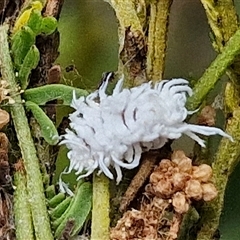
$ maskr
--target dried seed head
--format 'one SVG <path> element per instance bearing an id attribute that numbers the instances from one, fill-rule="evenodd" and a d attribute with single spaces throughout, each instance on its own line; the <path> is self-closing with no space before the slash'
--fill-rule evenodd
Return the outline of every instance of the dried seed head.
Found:
<path id="1" fill-rule="evenodd" d="M 212 175 L 212 169 L 209 165 L 205 164 L 201 164 L 200 166 L 194 166 L 193 168 L 193 172 L 192 174 L 193 178 L 201 182 L 207 182 L 211 179 Z"/>
<path id="2" fill-rule="evenodd" d="M 213 184 L 209 182 L 212 175 L 212 171 L 211 167 L 205 164 L 198 166 L 192 166 L 192 161 L 181 151 L 173 152 L 173 161 L 164 158 L 154 170 L 150 177 L 150 181 L 145 188 L 147 199 L 147 201 L 143 201 L 139 211 L 134 210 L 126 212 L 115 228 L 111 232 L 111 240 L 141 239 L 145 240 L 150 239 L 176 239 L 178 235 L 179 227 L 183 217 L 183 214 L 189 210 L 192 200 L 200 200 L 209 201 L 216 197 L 217 191 Z M 170 213 L 173 218 L 165 220 Z"/>
<path id="3" fill-rule="evenodd" d="M 192 180 L 187 181 L 185 191 L 187 198 L 192 198 L 196 200 L 198 200 L 202 199 L 202 188 L 200 182 L 196 180 L 190 179 Z"/>
<path id="4" fill-rule="evenodd" d="M 2 129 L 9 121 L 10 117 L 8 113 L 9 112 L 7 112 L 4 110 L 0 109 L 0 129 Z"/>
<path id="5" fill-rule="evenodd" d="M 172 163 L 173 161 L 177 166 L 179 170 L 179 172 L 182 172 L 191 174 L 192 170 L 192 160 L 186 156 L 184 152 L 180 150 L 176 150 L 178 151 L 174 151 L 171 158 L 172 159 Z"/>
<path id="6" fill-rule="evenodd" d="M 154 190 L 156 194 L 156 196 L 170 197 L 173 193 L 173 186 L 171 182 L 172 181 L 170 181 L 166 179 L 162 179 L 162 181 L 161 179 L 155 187 L 154 185 Z"/>
<path id="7" fill-rule="evenodd" d="M 163 199 L 158 197 L 154 197 L 152 202 L 151 203 L 151 208 L 152 206 L 160 210 L 163 210 L 166 206 L 167 205 L 169 204 L 169 201 Z"/>
<path id="8" fill-rule="evenodd" d="M 170 169 L 174 167 L 175 166 L 173 162 L 171 160 L 167 159 L 162 159 L 160 163 L 158 168 L 156 170 L 165 173 L 163 172 L 168 172 L 169 170 Z"/>
<path id="9" fill-rule="evenodd" d="M 8 149 L 9 141 L 5 133 L 1 132 L 0 133 L 0 147 L 1 149 L 6 151 L 7 153 L 8 151 Z"/>
<path id="10" fill-rule="evenodd" d="M 185 152 L 181 150 L 177 150 L 173 152 L 171 158 L 171 159 L 174 163 L 179 164 L 179 163 L 182 159 L 186 157 L 185 153 L 183 153 Z"/>
<path id="11" fill-rule="evenodd" d="M 113 240 L 139 239 L 157 239 L 158 232 L 159 214 L 158 216 L 154 216 L 150 210 L 151 210 L 150 205 L 148 205 L 147 209 L 144 208 L 140 211 L 133 209 L 130 211 L 125 212 L 122 218 L 120 219 L 115 227 L 111 229 L 110 239 Z"/>
<path id="12" fill-rule="evenodd" d="M 192 160 L 190 158 L 184 157 L 186 158 L 183 158 L 179 161 L 178 166 L 180 172 L 182 172 L 190 174 L 192 173 Z"/>
<path id="13" fill-rule="evenodd" d="M 150 183 L 146 185 L 145 188 L 145 194 L 143 195 L 147 196 L 148 199 L 150 197 L 148 196 L 155 195 L 155 192 L 153 188 L 152 183 L 151 185 Z"/>
<path id="14" fill-rule="evenodd" d="M 0 102 L 2 102 L 4 100 L 9 100 L 7 101 L 11 104 L 16 102 L 9 96 L 8 96 L 11 91 L 12 90 L 8 89 L 8 82 L 4 80 L 0 80 Z"/>
<path id="15" fill-rule="evenodd" d="M 217 190 L 213 184 L 211 183 L 205 183 L 207 184 L 203 184 L 201 185 L 203 193 L 203 200 L 206 201 L 210 201 L 214 199 L 214 197 L 215 199 L 218 193 Z"/>
<path id="16" fill-rule="evenodd" d="M 175 192 L 176 191 L 184 189 L 186 182 L 186 181 L 190 179 L 190 176 L 188 174 L 176 172 L 177 173 L 173 173 L 172 177 L 172 181 L 174 188 Z"/>
<path id="17" fill-rule="evenodd" d="M 157 183 L 164 178 L 164 174 L 162 174 L 156 171 L 154 171 L 150 176 L 150 183 L 155 184 Z"/>
<path id="18" fill-rule="evenodd" d="M 181 214 L 186 213 L 188 211 L 189 207 L 189 203 L 187 201 L 185 194 L 182 192 L 178 192 L 175 194 L 174 195 L 172 199 L 172 204 L 174 208 L 175 211 Z"/>

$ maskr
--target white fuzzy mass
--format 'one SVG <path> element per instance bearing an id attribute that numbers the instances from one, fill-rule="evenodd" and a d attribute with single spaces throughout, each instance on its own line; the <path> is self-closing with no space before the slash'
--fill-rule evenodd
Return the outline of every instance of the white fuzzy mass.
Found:
<path id="1" fill-rule="evenodd" d="M 106 95 L 106 89 L 109 81 L 103 83 L 100 89 L 85 97 L 76 98 L 74 93 L 72 106 L 76 111 L 70 115 L 70 128 L 63 137 L 61 144 L 65 144 L 69 150 L 68 155 L 70 162 L 69 171 L 75 169 L 80 178 L 86 177 L 92 173 L 97 169 L 111 179 L 115 178 L 109 168 L 112 167 L 116 170 L 117 176 L 116 180 L 118 184 L 122 178 L 122 168 L 132 169 L 138 166 L 142 152 L 147 150 L 160 148 L 170 139 L 178 139 L 183 134 L 187 135 L 204 147 L 204 141 L 198 137 L 195 133 L 206 135 L 206 136 L 218 134 L 231 139 L 231 137 L 220 129 L 213 127 L 202 126 L 184 123 L 184 121 L 189 113 L 185 107 L 187 95 L 192 95 L 192 90 L 188 85 L 188 81 L 183 79 L 174 79 L 170 81 L 162 81 L 154 85 L 150 82 L 130 89 L 122 89 L 123 78 L 118 81 L 113 91 L 113 95 Z"/>

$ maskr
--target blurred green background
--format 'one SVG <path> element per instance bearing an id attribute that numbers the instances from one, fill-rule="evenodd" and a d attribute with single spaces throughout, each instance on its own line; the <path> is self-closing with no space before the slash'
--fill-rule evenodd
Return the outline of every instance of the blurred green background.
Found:
<path id="1" fill-rule="evenodd" d="M 64 81 L 69 84 L 89 89 L 96 89 L 101 78 L 102 73 L 106 71 L 115 71 L 117 68 L 118 43 L 117 28 L 117 22 L 114 13 L 109 5 L 102 0 L 65 0 L 59 24 L 59 30 L 61 34 L 60 55 L 56 62 L 62 65 Z M 189 79 L 198 79 L 217 54 L 213 50 L 209 37 L 209 29 L 205 13 L 200 1 L 190 0 L 174 0 L 172 7 L 170 17 L 168 48 L 166 60 L 166 65 L 165 78 L 182 77 Z M 220 226 L 221 240 L 240 240 L 240 165 L 238 165 L 230 178 L 225 199 L 225 205 L 221 220 Z M 66 72 L 64 69 L 70 65 L 74 65 L 77 71 Z M 62 163 L 58 165 L 58 171 L 61 171 L 67 163 Z M 240 1 L 236 1 L 237 10 L 240 10 Z"/>
<path id="2" fill-rule="evenodd" d="M 61 34 L 60 53 L 61 53 L 57 61 L 60 63 L 63 69 L 72 64 L 75 65 L 79 74 L 69 73 L 64 72 L 65 79 L 70 79 L 75 86 L 84 87 L 96 88 L 100 80 L 102 73 L 108 71 L 113 71 L 117 70 L 118 44 L 117 25 L 117 21 L 115 18 L 114 13 L 108 3 L 101 1 L 81 0 L 77 1 L 73 0 L 65 0 L 59 24 L 59 30 Z"/>

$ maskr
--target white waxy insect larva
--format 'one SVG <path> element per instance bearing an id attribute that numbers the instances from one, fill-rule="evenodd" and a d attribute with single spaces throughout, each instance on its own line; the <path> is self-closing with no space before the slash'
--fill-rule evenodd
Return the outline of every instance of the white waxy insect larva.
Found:
<path id="1" fill-rule="evenodd" d="M 113 179 L 113 175 L 110 168 L 114 168 L 117 176 L 116 180 L 118 184 L 122 178 L 122 172 L 121 168 L 131 169 L 138 166 L 142 152 L 152 149 L 160 148 L 170 139 L 178 139 L 183 133 L 197 142 L 204 147 L 204 141 L 194 133 L 208 136 L 216 134 L 226 137 L 232 140 L 230 136 L 218 128 L 194 125 L 185 123 L 184 121 L 188 115 L 194 113 L 186 110 L 185 105 L 187 99 L 187 95 L 192 95 L 192 90 L 188 85 L 188 81 L 184 79 L 174 79 L 170 81 L 164 80 L 154 85 L 150 82 L 130 89 L 123 89 L 123 77 L 118 81 L 113 91 L 113 95 L 107 95 L 106 90 L 108 83 L 108 79 L 102 83 L 99 89 L 88 96 L 77 99 L 75 93 L 73 95 L 72 106 L 76 111 L 70 115 L 70 127 L 62 137 L 61 144 L 65 144 L 69 150 L 68 155 L 70 162 L 69 171 L 76 170 L 76 174 L 79 175 L 78 179 L 88 176 L 96 170 L 100 173 L 102 172 L 111 179 Z"/>

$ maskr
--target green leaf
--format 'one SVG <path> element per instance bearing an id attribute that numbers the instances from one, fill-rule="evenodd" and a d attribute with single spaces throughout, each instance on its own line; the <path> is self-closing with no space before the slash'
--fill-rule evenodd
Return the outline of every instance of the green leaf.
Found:
<path id="1" fill-rule="evenodd" d="M 56 30 L 57 26 L 57 21 L 54 17 L 48 16 L 50 17 L 45 17 L 42 19 L 41 28 L 41 32 L 47 35 L 50 35 L 51 34 Z"/>
<path id="2" fill-rule="evenodd" d="M 71 231 L 71 236 L 75 235 L 79 232 L 87 218 L 91 210 L 92 204 L 92 187 L 91 183 L 87 182 L 81 184 L 77 191 L 76 195 L 75 195 L 66 211 L 60 218 L 53 222 L 53 228 L 54 226 L 58 226 L 55 232 L 55 237 L 58 238 L 62 233 L 63 232 L 66 225 L 69 220 L 73 220 L 74 222 L 74 227 L 72 233 Z"/>
<path id="3" fill-rule="evenodd" d="M 25 26 L 23 27 L 13 35 L 12 40 L 12 45 L 11 49 L 15 65 L 18 70 L 19 70 L 20 67 L 24 60 L 24 59 L 32 45 L 34 45 L 35 41 L 35 35 L 33 31 L 27 26 Z"/>
<path id="4" fill-rule="evenodd" d="M 54 185 L 51 185 L 47 187 L 45 191 L 46 198 L 49 200 L 53 198 L 56 194 L 55 187 Z"/>
<path id="5" fill-rule="evenodd" d="M 24 92 L 23 97 L 26 101 L 30 101 L 35 103 L 38 105 L 42 105 L 46 104 L 46 102 L 54 100 L 59 99 L 63 100 L 63 104 L 66 105 L 70 105 L 72 101 L 73 95 L 73 91 L 75 91 L 77 97 L 86 96 L 89 94 L 86 90 L 76 88 L 69 86 L 68 86 L 61 84 L 50 84 L 48 85 L 47 85 L 35 88 L 28 89 Z"/>
<path id="6" fill-rule="evenodd" d="M 26 6 L 23 8 L 27 7 L 26 8 L 18 18 L 16 19 L 12 32 L 15 33 L 20 30 L 23 26 L 26 26 L 27 22 L 28 22 L 31 15 L 32 11 L 37 10 L 40 12 L 41 12 L 43 8 L 43 3 L 42 5 L 41 1 L 34 1 L 29 0 L 31 1 L 26 1 Z"/>
<path id="7" fill-rule="evenodd" d="M 39 35 L 41 32 L 41 27 L 43 18 L 41 14 L 41 11 L 40 11 L 36 9 L 32 11 L 28 21 L 27 24 L 28 28 L 29 26 L 35 34 L 35 35 Z"/>
<path id="8" fill-rule="evenodd" d="M 32 45 L 25 58 L 24 59 L 23 64 L 21 65 L 18 78 L 19 78 L 20 84 L 22 89 L 26 89 L 29 83 L 29 76 L 32 70 L 36 68 L 40 59 L 40 55 L 39 51 L 35 45 Z"/>
<path id="9" fill-rule="evenodd" d="M 56 195 L 48 201 L 48 205 L 50 208 L 54 208 L 58 206 L 60 203 L 64 201 L 66 197 L 64 193 L 59 193 Z"/>
<path id="10" fill-rule="evenodd" d="M 56 128 L 53 123 L 48 117 L 45 113 L 38 105 L 33 102 L 27 101 L 25 104 L 27 109 L 31 111 L 34 117 L 40 126 L 42 136 L 48 144 L 53 145 L 57 144 L 57 143 L 59 140 L 59 136 Z"/>
<path id="11" fill-rule="evenodd" d="M 61 217 L 67 209 L 70 204 L 70 203 L 72 199 L 73 198 L 69 196 L 69 197 L 66 198 L 53 209 L 49 212 L 49 214 L 51 218 L 52 219 L 54 220 Z"/>

